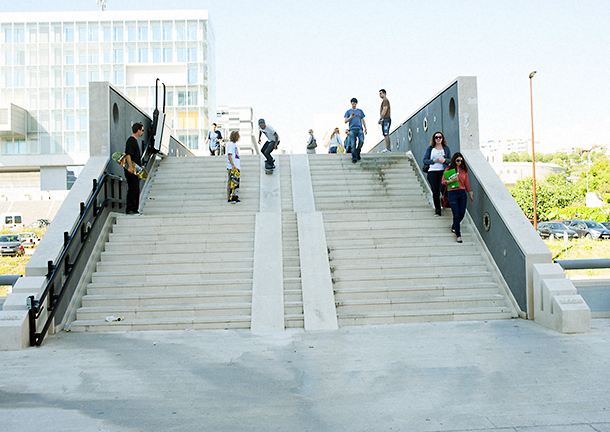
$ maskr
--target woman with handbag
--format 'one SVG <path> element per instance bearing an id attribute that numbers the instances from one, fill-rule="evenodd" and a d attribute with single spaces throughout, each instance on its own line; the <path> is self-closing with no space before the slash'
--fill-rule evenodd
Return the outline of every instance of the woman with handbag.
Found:
<path id="1" fill-rule="evenodd" d="M 427 178 L 431 188 L 435 210 L 435 217 L 441 217 L 441 202 L 440 198 L 441 192 L 441 181 L 443 178 L 443 173 L 448 166 L 451 159 L 451 151 L 442 132 L 438 131 L 433 134 L 431 139 L 430 146 L 427 148 L 423 158 L 423 172 L 427 173 Z"/>
<path id="2" fill-rule="evenodd" d="M 343 148 L 340 135 L 339 128 L 335 128 L 331 136 L 329 143 L 329 148 L 328 153 L 343 153 Z M 341 151 L 338 150 L 341 148 Z"/>
<path id="3" fill-rule="evenodd" d="M 470 197 L 470 201 L 474 203 L 474 196 L 469 184 L 468 169 L 462 154 L 457 151 L 452 157 L 449 166 L 447 170 L 455 169 L 455 174 L 448 179 L 442 178 L 442 184 L 446 185 L 453 182 L 458 181 L 458 185 L 447 191 L 448 200 L 453 214 L 453 219 L 452 230 L 456 235 L 458 243 L 462 243 L 460 224 L 465 215 L 467 203 L 467 192 Z"/>
<path id="4" fill-rule="evenodd" d="M 317 146 L 316 140 L 313 134 L 313 130 L 311 128 L 309 131 L 309 138 L 307 142 L 306 153 L 309 154 L 316 154 L 316 150 L 315 150 Z"/>

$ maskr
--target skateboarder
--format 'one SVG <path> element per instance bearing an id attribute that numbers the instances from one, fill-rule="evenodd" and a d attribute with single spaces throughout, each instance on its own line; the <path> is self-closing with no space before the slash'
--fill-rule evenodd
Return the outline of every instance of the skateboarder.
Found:
<path id="1" fill-rule="evenodd" d="M 367 129 L 363 111 L 357 108 L 357 104 L 358 102 L 356 98 L 352 98 L 351 101 L 352 108 L 346 111 L 345 116 L 344 114 L 345 123 L 349 123 L 349 137 L 350 139 L 349 144 L 351 148 L 352 162 L 357 163 L 361 158 L 360 154 L 364 141 L 364 137 L 367 133 Z M 358 144 L 356 144 L 356 140 L 358 140 Z"/>
<path id="2" fill-rule="evenodd" d="M 226 152 L 227 156 L 227 161 L 228 181 L 227 185 L 228 197 L 228 202 L 232 204 L 241 202 L 238 197 L 239 193 L 240 173 L 240 161 L 239 152 L 236 143 L 240 140 L 240 135 L 238 131 L 233 131 L 230 135 L 230 141 L 227 146 Z"/>
<path id="3" fill-rule="evenodd" d="M 275 131 L 270 125 L 266 125 L 265 120 L 261 118 L 258 122 L 259 128 L 259 137 L 258 142 L 260 146 L 261 141 L 261 137 L 263 133 L 266 135 L 267 141 L 261 149 L 261 153 L 266 157 L 265 166 L 266 171 L 275 169 L 274 160 L 271 156 L 271 152 L 275 149 L 277 149 L 280 141 L 278 135 Z"/>
<path id="4" fill-rule="evenodd" d="M 138 207 L 139 209 L 139 177 L 135 173 L 134 163 L 141 165 L 141 154 L 137 139 L 143 135 L 143 125 L 140 123 L 134 123 L 132 126 L 132 130 L 133 134 L 127 139 L 125 150 L 126 158 L 126 168 L 124 171 L 127 182 L 128 188 L 126 199 L 126 214 L 131 215 L 139 215 Z"/>

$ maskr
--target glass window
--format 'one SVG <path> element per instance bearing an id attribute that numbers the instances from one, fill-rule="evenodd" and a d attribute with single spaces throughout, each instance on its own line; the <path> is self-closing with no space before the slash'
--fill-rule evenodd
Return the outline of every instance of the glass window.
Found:
<path id="1" fill-rule="evenodd" d="M 123 27 L 114 27 L 113 30 L 113 40 L 118 42 L 122 42 L 123 40 Z"/>
<path id="2" fill-rule="evenodd" d="M 174 94 L 173 91 L 170 91 L 166 92 L 166 105 L 170 107 L 173 106 L 173 98 Z"/>
<path id="3" fill-rule="evenodd" d="M 188 105 L 191 106 L 196 106 L 197 104 L 197 98 L 198 92 L 196 91 L 188 91 Z"/>
<path id="4" fill-rule="evenodd" d="M 82 152 L 87 152 L 88 148 L 87 144 L 87 140 L 86 136 L 82 136 L 79 141 L 80 141 L 79 151 Z"/>
<path id="5" fill-rule="evenodd" d="M 189 69 L 188 72 L 188 79 L 187 77 L 188 84 L 197 84 L 197 69 Z"/>
<path id="6" fill-rule="evenodd" d="M 87 29 L 84 27 L 79 27 L 78 30 L 78 36 L 79 42 L 87 42 Z"/>
<path id="7" fill-rule="evenodd" d="M 99 81 L 99 72 L 97 71 L 91 71 L 87 74 L 89 74 L 89 82 L 95 81 Z"/>
<path id="8" fill-rule="evenodd" d="M 74 28 L 70 26 L 71 27 L 65 27 L 64 31 L 65 33 L 65 42 L 74 42 Z"/>
<path id="9" fill-rule="evenodd" d="M 160 48 L 153 48 L 152 51 L 153 55 L 153 59 L 152 59 L 154 63 L 160 63 L 162 59 L 162 53 Z"/>
<path id="10" fill-rule="evenodd" d="M 184 48 L 177 48 L 177 62 L 186 62 L 186 49 Z"/>
<path id="11" fill-rule="evenodd" d="M 136 51 L 134 48 L 130 48 L 129 50 L 128 48 L 128 62 L 131 63 L 136 63 Z"/>
<path id="12" fill-rule="evenodd" d="M 163 40 L 166 41 L 171 41 L 172 39 L 172 32 L 173 26 L 172 28 L 171 24 L 164 24 L 163 27 Z"/>
<path id="13" fill-rule="evenodd" d="M 98 42 L 99 40 L 99 31 L 98 27 L 90 27 L 88 30 L 88 41 L 91 42 Z"/>
<path id="14" fill-rule="evenodd" d="M 104 41 L 109 42 L 111 41 L 111 28 L 109 27 L 104 27 L 103 29 L 104 37 Z"/>
<path id="15" fill-rule="evenodd" d="M 29 28 L 29 43 L 36 43 L 37 41 L 37 34 L 36 25 L 35 23 L 32 27 L 28 26 Z"/>
<path id="16" fill-rule="evenodd" d="M 122 71 L 114 71 L 114 84 L 117 85 L 123 85 L 124 83 L 124 72 Z"/>
<path id="17" fill-rule="evenodd" d="M 142 49 L 138 49 L 138 61 L 141 63 L 148 63 L 148 49 L 144 48 Z"/>
<path id="18" fill-rule="evenodd" d="M 187 40 L 186 39 L 186 31 L 184 25 L 180 26 L 177 26 L 176 29 L 177 39 L 181 41 Z"/>
<path id="19" fill-rule="evenodd" d="M 188 147 L 191 149 L 196 150 L 199 148 L 198 143 L 198 135 L 190 135 L 192 136 L 188 136 Z"/>
<path id="20" fill-rule="evenodd" d="M 14 74 L 13 79 L 13 83 L 14 87 L 25 87 L 25 72 L 18 72 Z"/>
<path id="21" fill-rule="evenodd" d="M 79 78 L 79 86 L 87 86 L 88 81 L 87 78 L 87 73 L 84 71 L 80 71 L 78 72 Z"/>
<path id="22" fill-rule="evenodd" d="M 188 25 L 187 28 L 187 39 L 190 40 L 197 40 L 197 29 L 196 25 Z"/>
<path id="23" fill-rule="evenodd" d="M 188 62 L 197 62 L 197 48 L 188 48 Z"/>
<path id="24" fill-rule="evenodd" d="M 152 40 L 155 41 L 160 41 L 162 40 L 161 27 L 159 26 L 153 26 L 152 29 Z"/>
<path id="25" fill-rule="evenodd" d="M 90 53 L 88 57 L 88 63 L 91 64 L 98 64 L 99 62 L 99 54 L 96 52 L 92 53 Z"/>
<path id="26" fill-rule="evenodd" d="M 15 65 L 25 65 L 25 51 L 16 51 L 15 54 Z"/>
<path id="27" fill-rule="evenodd" d="M 173 60 L 173 52 L 172 48 L 164 48 L 163 51 L 163 61 L 171 63 Z"/>
<path id="28" fill-rule="evenodd" d="M 65 54 L 65 64 L 72 65 L 74 64 L 74 52 L 72 51 L 66 51 Z"/>
<path id="29" fill-rule="evenodd" d="M 114 63 L 117 63 L 122 64 L 123 62 L 123 49 L 115 49 L 113 53 L 113 59 Z"/>
<path id="30" fill-rule="evenodd" d="M 5 54 L 5 65 L 7 66 L 11 66 L 13 63 L 14 56 L 12 51 L 7 51 Z"/>
<path id="31" fill-rule="evenodd" d="M 112 51 L 109 49 L 104 49 L 104 63 L 107 64 L 111 64 L 112 62 Z"/>
<path id="32" fill-rule="evenodd" d="M 87 108 L 87 93 L 85 92 L 80 92 L 79 95 L 79 108 Z"/>
<path id="33" fill-rule="evenodd" d="M 14 29 L 14 43 L 25 43 L 25 29 L 21 28 L 22 29 Z"/>
<path id="34" fill-rule="evenodd" d="M 88 128 L 87 115 L 85 114 L 80 114 L 79 117 L 79 130 L 87 130 Z"/>
<path id="35" fill-rule="evenodd" d="M 67 136 L 65 139 L 66 144 L 66 148 L 68 152 L 74 152 L 75 148 L 75 138 L 72 136 Z"/>
<path id="36" fill-rule="evenodd" d="M 186 104 L 186 92 L 184 91 L 179 91 L 177 92 L 178 98 L 178 106 L 185 106 Z"/>
<path id="37" fill-rule="evenodd" d="M 111 71 L 105 71 L 103 72 L 104 74 L 104 81 L 106 81 L 110 82 L 111 80 Z"/>
<path id="38" fill-rule="evenodd" d="M 66 130 L 69 131 L 73 131 L 75 128 L 75 120 L 74 115 L 69 114 L 67 115 L 66 116 Z"/>
<path id="39" fill-rule="evenodd" d="M 6 28 L 4 34 L 5 32 L 5 43 L 12 43 L 12 31 L 10 28 Z"/>
<path id="40" fill-rule="evenodd" d="M 68 86 L 74 86 L 74 72 L 72 71 L 66 71 L 65 74 L 65 85 Z"/>
<path id="41" fill-rule="evenodd" d="M 148 39 L 148 27 L 146 26 L 139 26 L 138 29 L 138 40 L 141 41 L 147 41 Z"/>
<path id="42" fill-rule="evenodd" d="M 86 50 L 82 49 L 83 50 L 79 50 L 79 64 L 86 64 L 87 62 L 87 55 Z"/>
<path id="43" fill-rule="evenodd" d="M 128 41 L 136 41 L 136 27 L 134 26 L 129 26 L 128 29 Z"/>
<path id="44" fill-rule="evenodd" d="M 66 99 L 65 107 L 68 108 L 74 108 L 74 94 L 73 92 L 69 92 L 65 94 L 65 101 Z"/>

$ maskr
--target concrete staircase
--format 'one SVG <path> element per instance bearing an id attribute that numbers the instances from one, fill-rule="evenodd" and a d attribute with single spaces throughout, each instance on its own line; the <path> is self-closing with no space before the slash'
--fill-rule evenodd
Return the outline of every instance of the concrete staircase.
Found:
<path id="1" fill-rule="evenodd" d="M 323 213 L 339 325 L 380 324 L 431 321 L 497 319 L 510 318 L 514 313 L 507 303 L 471 235 L 471 230 L 467 223 L 463 224 L 463 244 L 456 243 L 454 234 L 450 232 L 452 220 L 451 211 L 447 209 L 441 218 L 434 218 L 432 209 L 407 157 L 396 155 L 363 155 L 361 163 L 352 164 L 349 157 L 330 158 L 320 155 L 309 158 L 316 208 Z"/>
<path id="2" fill-rule="evenodd" d="M 72 326 L 72 331 L 94 331 L 168 329 L 249 328 L 251 324 L 257 214 L 261 206 L 261 156 L 242 156 L 241 204 L 226 203 L 226 163 L 224 158 L 164 158 L 154 173 L 151 187 L 144 195 L 143 216 L 118 216 Z M 316 211 L 322 212 L 338 325 L 381 324 L 427 321 L 501 319 L 515 316 L 468 225 L 464 223 L 463 244 L 457 244 L 451 230 L 451 212 L 446 210 L 442 218 L 432 218 L 433 211 L 406 155 L 363 155 L 361 163 L 353 164 L 347 155 L 310 155 L 308 159 Z M 293 187 L 290 155 L 276 155 L 280 183 L 284 327 L 304 327 L 304 308 L 298 221 L 293 205 Z M 105 317 L 119 317 L 125 320 L 108 322 Z"/>
<path id="3" fill-rule="evenodd" d="M 255 213 L 258 209 L 259 156 L 242 157 L 242 177 L 247 178 L 240 190 L 241 204 L 229 204 L 226 200 L 226 163 L 224 158 L 166 158 L 161 162 L 147 195 L 142 216 L 119 216 L 77 313 L 77 319 L 72 324 L 72 331 L 229 328 L 249 328 L 251 308 Z M 109 316 L 120 317 L 126 321 L 108 322 L 104 319 Z"/>

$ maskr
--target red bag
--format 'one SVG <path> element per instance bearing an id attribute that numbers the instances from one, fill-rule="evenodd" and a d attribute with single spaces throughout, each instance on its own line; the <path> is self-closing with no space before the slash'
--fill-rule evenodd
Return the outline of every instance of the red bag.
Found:
<path id="1" fill-rule="evenodd" d="M 443 208 L 450 208 L 449 202 L 447 196 L 445 195 L 441 197 L 441 204 Z"/>

